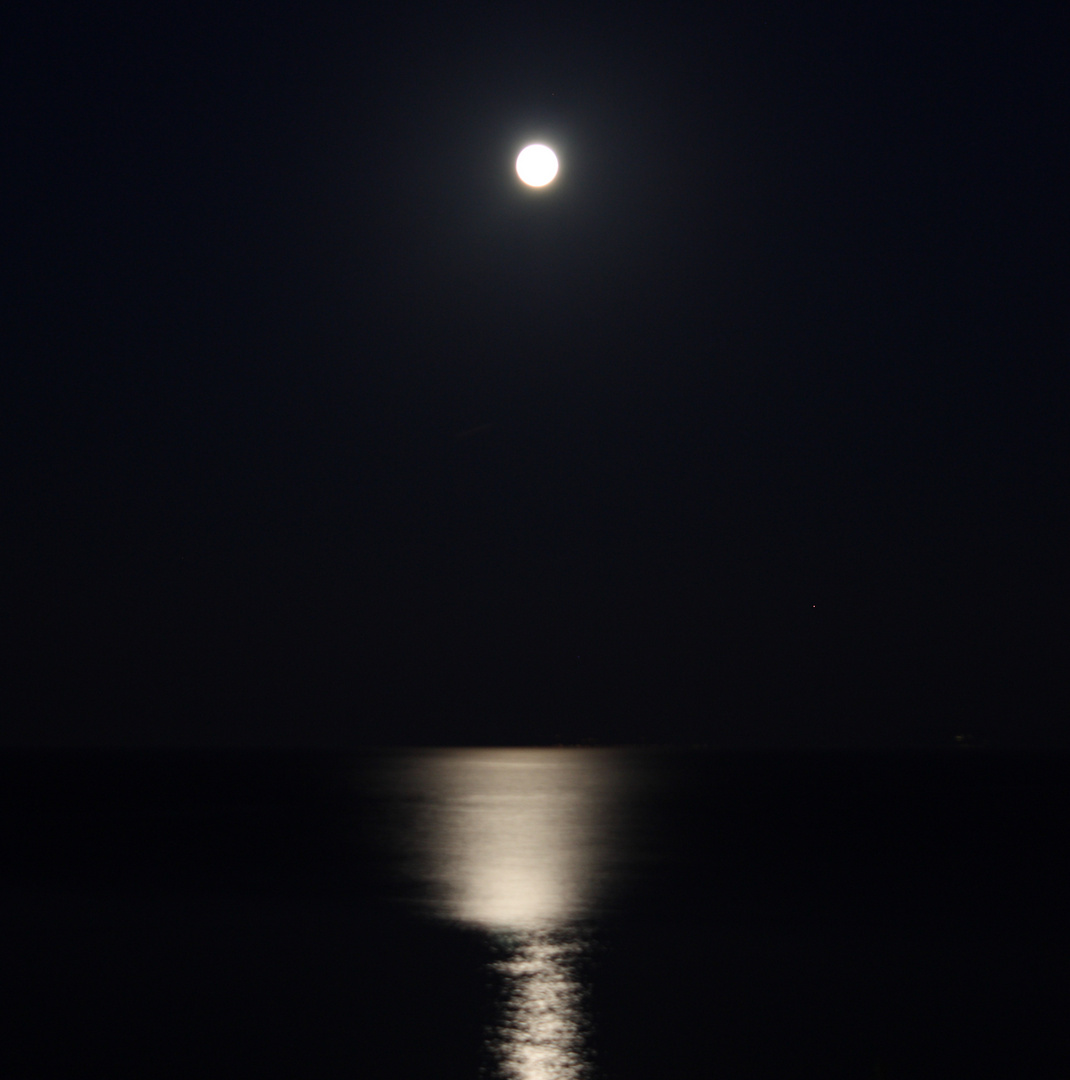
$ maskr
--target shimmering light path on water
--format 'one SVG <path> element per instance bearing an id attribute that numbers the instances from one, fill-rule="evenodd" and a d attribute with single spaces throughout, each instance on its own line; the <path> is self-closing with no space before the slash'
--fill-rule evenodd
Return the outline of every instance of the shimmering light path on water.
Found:
<path id="1" fill-rule="evenodd" d="M 615 815 L 624 793 L 626 771 L 620 756 L 611 752 L 555 749 L 480 749 L 429 752 L 412 757 L 401 783 L 419 804 L 415 844 L 419 875 L 431 885 L 433 910 L 437 916 L 480 927 L 492 935 L 505 954 L 495 967 L 507 984 L 496 1030 L 488 1034 L 489 1045 L 506 1080 L 578 1080 L 587 1073 L 584 1034 L 589 1024 L 582 1009 L 583 990 L 575 975 L 575 962 L 584 949 L 584 927 L 614 862 Z"/>
<path id="2" fill-rule="evenodd" d="M 507 980 L 507 994 L 498 1031 L 492 1037 L 492 1048 L 499 1061 L 503 1074 L 512 1080 L 565 1080 L 583 1076 L 586 1071 L 584 1040 L 586 1021 L 582 1008 L 583 989 L 573 974 L 573 964 L 584 944 L 576 934 L 554 935 L 546 932 L 536 931 L 522 934 L 516 939 L 509 955 L 495 967 Z"/>

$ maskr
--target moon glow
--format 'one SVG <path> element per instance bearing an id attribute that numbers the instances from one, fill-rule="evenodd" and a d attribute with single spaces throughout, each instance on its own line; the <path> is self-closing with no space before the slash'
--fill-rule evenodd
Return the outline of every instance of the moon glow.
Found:
<path id="1" fill-rule="evenodd" d="M 550 148 L 540 144 L 526 146 L 520 153 L 516 162 L 516 171 L 521 180 L 529 186 L 538 187 L 544 186 L 554 179 L 558 171 L 558 159 Z"/>

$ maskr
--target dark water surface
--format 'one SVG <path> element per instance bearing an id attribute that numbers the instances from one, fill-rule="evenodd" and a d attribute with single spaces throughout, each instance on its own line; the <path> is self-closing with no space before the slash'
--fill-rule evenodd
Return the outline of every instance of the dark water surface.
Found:
<path id="1" fill-rule="evenodd" d="M 1070 765 L 1067 756 L 966 751 L 944 754 L 763 754 L 483 748 L 369 754 L 8 752 L 0 757 L 0 850 L 5 1028 L 0 1075 L 12 1078 L 58 1075 L 503 1078 L 545 1080 L 711 1077 L 1044 1076 L 1066 1074 Z"/>

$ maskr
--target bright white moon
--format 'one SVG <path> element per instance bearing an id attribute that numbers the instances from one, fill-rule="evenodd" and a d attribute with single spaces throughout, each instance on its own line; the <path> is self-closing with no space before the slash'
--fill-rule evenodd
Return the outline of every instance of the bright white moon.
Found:
<path id="1" fill-rule="evenodd" d="M 523 148 L 516 161 L 516 170 L 521 180 L 528 185 L 536 187 L 544 186 L 554 179 L 558 170 L 558 159 L 550 148 L 540 144 L 534 144 Z"/>

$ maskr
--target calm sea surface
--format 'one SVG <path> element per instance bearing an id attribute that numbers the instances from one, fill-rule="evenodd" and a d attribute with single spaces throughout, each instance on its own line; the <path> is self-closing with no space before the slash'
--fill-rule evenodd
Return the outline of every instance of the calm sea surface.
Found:
<path id="1" fill-rule="evenodd" d="M 0 1076 L 371 1077 L 621 1080 L 678 1077 L 884 1077 L 1057 1076 L 1070 1070 L 1068 968 L 1070 761 L 1066 756 L 965 751 L 942 754 L 761 754 L 570 749 L 455 749 L 366 754 L 7 752 L 0 756 L 0 901 L 5 1039 L 0 1044 Z"/>

